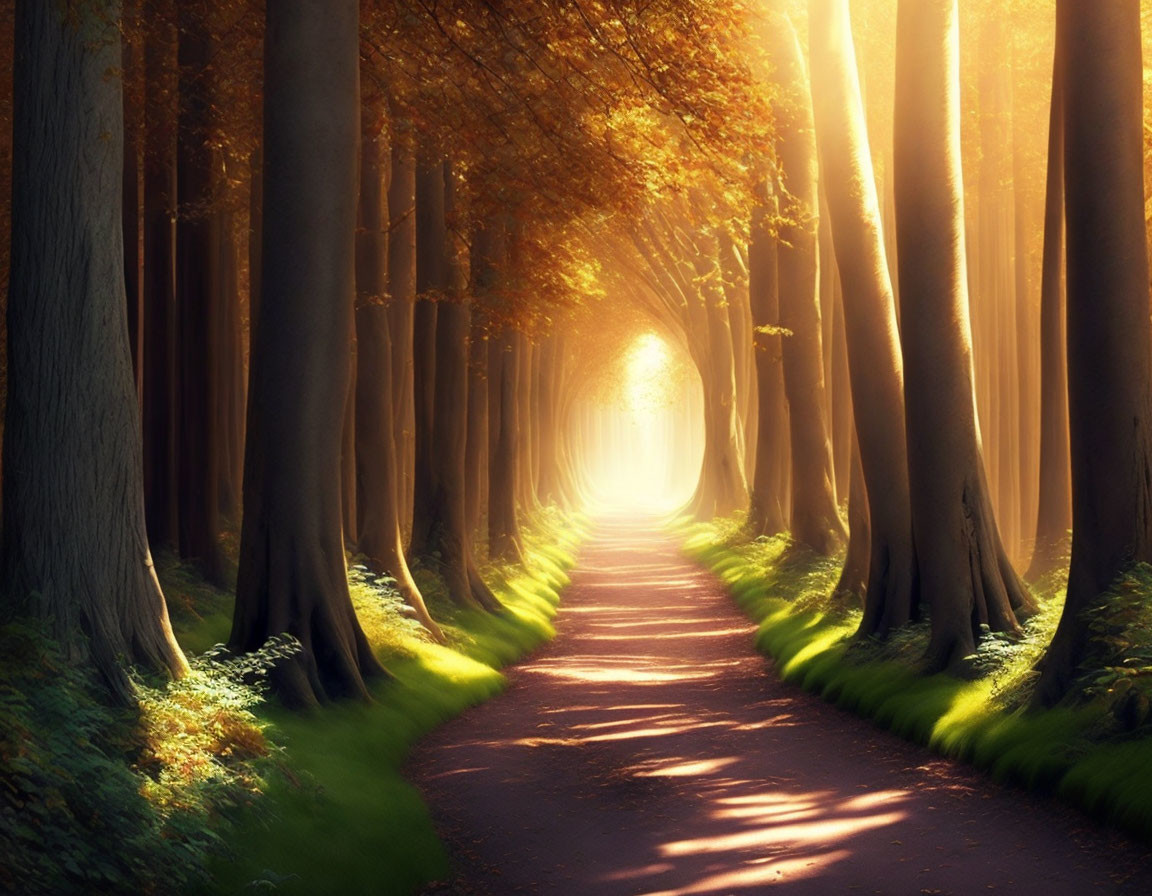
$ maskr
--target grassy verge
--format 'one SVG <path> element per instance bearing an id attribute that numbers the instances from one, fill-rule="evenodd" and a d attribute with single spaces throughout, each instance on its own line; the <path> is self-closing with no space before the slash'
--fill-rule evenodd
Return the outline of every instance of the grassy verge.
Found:
<path id="1" fill-rule="evenodd" d="M 838 578 L 839 562 L 798 552 L 785 537 L 749 541 L 741 533 L 741 518 L 704 524 L 678 523 L 687 554 L 716 573 L 742 608 L 758 624 L 757 647 L 774 660 L 781 677 L 939 753 L 969 762 L 1000 780 L 1046 791 L 1152 840 L 1152 730 L 1146 712 L 1129 712 L 1124 707 L 1146 705 L 1150 666 L 1142 640 L 1151 624 L 1147 599 L 1115 602 L 1127 618 L 1114 614 L 1099 621 L 1123 643 L 1124 663 L 1102 667 L 1099 676 L 1084 685 L 1085 701 L 1042 712 L 1028 711 L 1027 704 L 1037 674 L 1032 670 L 1055 629 L 1060 610 L 1058 577 L 1036 585 L 1041 611 L 1026 623 L 1024 639 L 1014 641 L 988 634 L 972 661 L 978 676 L 966 681 L 945 674 L 924 675 L 919 664 L 928 640 L 928 622 L 916 623 L 884 642 L 852 639 L 860 618 L 859 610 L 845 607 L 831 595 Z M 1120 588 L 1144 596 L 1152 582 L 1146 569 Z"/>
<path id="2" fill-rule="evenodd" d="M 508 611 L 501 615 L 459 610 L 448 603 L 438 578 L 425 570 L 414 570 L 431 610 L 449 638 L 446 646 L 433 643 L 408 613 L 389 582 L 354 565 L 349 574 L 353 600 L 368 637 L 394 679 L 375 686 L 372 705 L 343 704 L 308 715 L 292 714 L 267 705 L 256 709 L 269 740 L 281 746 L 276 773 L 270 774 L 257 811 L 246 813 L 227 835 L 228 856 L 214 865 L 211 893 L 237 893 L 260 889 L 286 893 L 349 892 L 408 893 L 448 872 L 447 859 L 418 793 L 401 775 L 401 766 L 413 741 L 439 724 L 499 692 L 505 684 L 499 669 L 554 635 L 551 624 L 584 522 L 550 511 L 527 528 L 525 568 L 487 568 L 484 575 Z M 202 614 L 176 622 L 178 637 L 187 648 L 203 649 L 227 634 L 227 602 L 194 592 L 201 587 L 192 576 L 181 583 L 179 568 L 166 570 L 169 592 L 189 594 Z"/>

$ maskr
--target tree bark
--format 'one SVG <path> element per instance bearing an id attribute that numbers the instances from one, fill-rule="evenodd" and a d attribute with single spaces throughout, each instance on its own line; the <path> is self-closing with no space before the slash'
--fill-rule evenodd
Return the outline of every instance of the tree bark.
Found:
<path id="1" fill-rule="evenodd" d="M 856 65 L 847 0 L 810 0 L 809 13 L 815 119 L 833 241 L 843 286 L 843 312 L 856 437 L 860 464 L 864 488 L 853 490 L 849 511 L 859 516 L 857 495 L 866 501 L 871 544 L 864 595 L 864 614 L 858 634 L 882 636 L 911 620 L 916 607 L 916 558 L 913 546 L 904 399 L 904 378 L 893 291 L 886 261 L 883 232 Z M 860 549 L 855 523 L 851 529 L 850 548 Z M 845 576 L 851 566 L 846 559 Z"/>
<path id="2" fill-rule="evenodd" d="M 1039 495 L 1034 548 L 1028 578 L 1034 580 L 1053 570 L 1062 560 L 1068 548 L 1072 522 L 1070 450 L 1069 441 L 1064 268 L 1064 171 L 1062 82 L 1064 75 L 1058 47 L 1054 63 L 1048 146 L 1041 288 L 1041 401 Z"/>
<path id="3" fill-rule="evenodd" d="M 213 152 L 209 144 L 212 110 L 210 83 L 211 48 L 204 8 L 198 4 L 183 2 L 180 7 L 179 66 L 179 110 L 177 152 L 176 292 L 178 357 L 177 378 L 177 486 L 180 511 L 178 547 L 181 558 L 194 562 L 209 581 L 224 586 L 222 561 L 217 540 L 219 524 L 219 438 L 216 409 L 220 401 L 217 333 L 224 297 L 218 294 L 216 272 L 211 265 L 217 213 L 213 206 Z"/>
<path id="4" fill-rule="evenodd" d="M 270 636 L 287 632 L 299 639 L 303 653 L 277 667 L 272 677 L 277 691 L 289 705 L 307 705 L 342 696 L 367 697 L 366 679 L 383 673 L 356 618 L 349 595 L 341 523 L 340 486 L 341 423 L 350 382 L 350 336 L 353 313 L 359 119 L 359 7 L 356 0 L 281 0 L 268 6 L 265 44 L 264 180 L 266 208 L 263 232 L 264 266 L 260 317 L 253 344 L 240 566 L 231 648 L 245 652 L 259 648 Z"/>
<path id="5" fill-rule="evenodd" d="M 363 113 L 359 213 L 356 261 L 357 300 L 355 317 L 357 336 L 357 373 L 354 390 L 355 408 L 355 457 L 360 528 L 358 546 L 376 571 L 391 574 L 397 589 L 424 626 L 441 642 L 445 637 L 430 614 L 406 562 L 400 534 L 397 477 L 392 356 L 387 307 L 388 212 L 386 175 L 389 155 L 379 115 L 368 105 Z"/>
<path id="6" fill-rule="evenodd" d="M 138 397 L 142 396 L 144 295 L 142 285 L 142 261 L 141 166 L 144 131 L 143 68 L 138 45 L 131 39 L 123 43 L 123 103 L 124 125 L 123 205 L 124 258 L 129 342 L 135 386 Z M 125 0 L 123 7 L 124 30 L 134 38 L 139 30 L 139 0 Z"/>
<path id="7" fill-rule="evenodd" d="M 974 651 L 981 623 L 997 631 L 1019 632 L 1016 613 L 1032 610 L 1031 600 L 1008 560 L 997 529 L 984 470 L 974 404 L 971 336 L 965 263 L 963 199 L 959 146 L 958 20 L 955 0 L 901 0 L 898 12 L 894 167 L 899 258 L 902 345 L 905 368 L 905 407 L 913 531 L 921 586 L 929 602 L 932 630 L 927 662 L 931 668 L 956 668 Z"/>
<path id="8" fill-rule="evenodd" d="M 762 204 L 753 210 L 749 249 L 749 290 L 754 332 L 755 359 L 759 408 L 756 446 L 757 456 L 751 493 L 747 529 L 751 537 L 779 534 L 787 529 L 786 496 L 788 473 L 788 409 L 784 395 L 781 338 L 779 334 L 778 252 L 776 236 L 770 230 L 775 210 L 775 196 L 765 195 Z"/>
<path id="9" fill-rule="evenodd" d="M 693 327 L 703 332 L 703 340 L 697 351 L 697 364 L 703 384 L 706 440 L 700 483 L 693 506 L 696 516 L 701 519 L 727 516 L 748 505 L 748 491 L 744 476 L 744 466 L 737 408 L 735 358 L 719 259 L 719 243 L 712 233 L 701 234 L 696 243 L 696 278 L 699 284 L 694 301 L 696 317 Z"/>
<path id="10" fill-rule="evenodd" d="M 437 327 L 438 302 L 448 291 L 447 227 L 445 219 L 443 162 L 424 159 L 417 167 L 415 178 L 415 280 L 416 300 L 413 315 L 414 478 L 413 489 L 412 532 L 409 550 L 411 558 L 423 557 L 429 552 L 432 523 L 431 497 L 434 489 L 433 463 L 436 450 L 433 433 L 435 415 Z"/>
<path id="11" fill-rule="evenodd" d="M 456 179 L 449 163 L 422 166 L 417 175 L 417 285 L 422 298 L 417 307 L 417 472 L 411 552 L 442 574 L 451 599 L 459 604 L 497 611 L 501 606 L 476 569 L 471 537 L 466 525 L 465 470 L 468 412 L 468 366 L 471 314 L 466 295 L 467 282 L 462 247 L 447 226 L 456 214 Z M 431 331 L 426 337 L 435 341 L 433 352 L 421 352 L 426 320 Z M 431 313 L 425 318 L 423 306 L 431 306 Z M 425 363 L 429 353 L 434 363 Z"/>
<path id="12" fill-rule="evenodd" d="M 1084 614 L 1132 563 L 1152 560 L 1152 335 L 1148 307 L 1148 260 L 1143 201 L 1142 90 L 1140 4 L 1134 0 L 1118 0 L 1086 6 L 1061 0 L 1057 6 L 1058 45 L 1063 61 L 1061 84 L 1064 119 L 1064 159 L 1067 242 L 1067 316 L 1069 407 L 1073 514 L 1071 560 L 1067 595 L 1061 620 L 1044 661 L 1036 698 L 1049 705 L 1068 693 L 1079 670 L 1107 645 L 1093 643 Z"/>
<path id="13" fill-rule="evenodd" d="M 8 607 L 40 616 L 73 660 L 92 664 L 119 702 L 131 702 L 133 689 L 122 661 L 181 674 L 187 666 L 173 635 L 149 550 L 144 517 L 140 419 L 127 334 L 122 218 L 123 128 L 121 82 L 106 75 L 120 66 L 119 3 L 97 3 L 71 16 L 60 4 L 22 0 L 16 4 L 13 141 L 12 249 L 7 315 L 8 392 L 3 444 L 4 495 L 2 593 Z"/>
<path id="14" fill-rule="evenodd" d="M 777 145 L 783 190 L 781 239 L 778 249 L 778 269 L 781 325 L 790 332 L 783 340 L 784 383 L 789 406 L 792 469 L 791 535 L 794 541 L 822 555 L 831 555 L 843 544 L 846 532 L 837 507 L 834 466 L 826 409 L 828 405 L 823 363 L 822 327 L 818 293 L 817 226 L 818 222 L 817 159 L 807 74 L 796 35 L 790 23 L 782 19 L 778 72 L 786 99 L 778 104 L 779 135 Z"/>
<path id="15" fill-rule="evenodd" d="M 516 501 L 516 475 L 520 450 L 520 426 L 517 393 L 519 354 L 517 350 L 517 334 L 505 329 L 489 341 L 489 421 L 490 425 L 489 480 L 489 553 L 491 558 L 504 562 L 522 562 L 523 558 Z"/>
<path id="16" fill-rule="evenodd" d="M 169 91 L 176 88 L 169 73 L 175 69 L 175 29 L 160 27 L 171 15 L 167 0 L 145 0 L 144 17 L 157 24 L 149 29 L 145 50 L 145 81 L 146 127 L 144 156 L 143 239 L 143 289 L 145 301 L 142 404 L 144 489 L 148 536 L 153 547 L 176 547 L 179 532 L 176 459 L 177 443 L 177 312 L 175 286 L 176 151 L 176 117 L 167 109 Z"/>
<path id="17" fill-rule="evenodd" d="M 395 417 L 394 434 L 396 445 L 399 522 L 402 536 L 411 530 L 414 451 L 414 397 L 413 321 L 416 285 L 415 161 L 411 149 L 403 142 L 404 130 L 393 118 L 392 166 L 388 194 L 390 221 L 388 247 L 388 284 L 389 302 L 387 307 L 392 353 L 393 408 Z"/>

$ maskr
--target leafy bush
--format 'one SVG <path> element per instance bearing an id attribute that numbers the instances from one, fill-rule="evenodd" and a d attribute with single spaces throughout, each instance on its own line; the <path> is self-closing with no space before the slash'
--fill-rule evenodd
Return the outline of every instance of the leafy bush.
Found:
<path id="1" fill-rule="evenodd" d="M 275 642 L 258 655 L 238 661 L 215 654 L 193 658 L 191 674 L 178 682 L 137 682 L 139 708 L 133 712 L 108 706 L 91 674 L 67 661 L 36 624 L 18 620 L 0 627 L 0 891 L 36 896 L 68 893 L 141 894 L 178 892 L 206 882 L 208 857 L 223 851 L 222 825 L 261 788 L 272 749 L 250 709 L 260 697 L 249 681 L 293 647 Z"/>

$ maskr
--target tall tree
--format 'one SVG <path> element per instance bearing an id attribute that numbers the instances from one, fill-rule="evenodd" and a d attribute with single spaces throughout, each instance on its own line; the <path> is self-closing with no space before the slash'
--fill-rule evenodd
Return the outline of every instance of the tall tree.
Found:
<path id="1" fill-rule="evenodd" d="M 493 558 L 508 562 L 523 559 L 516 495 L 516 477 L 522 445 L 517 386 L 520 375 L 520 357 L 517 334 L 508 328 L 489 338 L 488 372 L 489 382 L 489 490 L 488 523 L 489 554 Z"/>
<path id="2" fill-rule="evenodd" d="M 1072 522 L 1068 411 L 1068 387 L 1064 261 L 1064 171 L 1062 82 L 1064 74 L 1058 46 L 1054 58 L 1048 145 L 1041 287 L 1041 373 L 1039 495 L 1034 549 L 1028 576 L 1035 579 L 1059 565 L 1067 549 Z"/>
<path id="3" fill-rule="evenodd" d="M 144 489 L 147 527 L 152 545 L 176 548 L 179 530 L 176 456 L 177 446 L 177 312 L 175 286 L 176 156 L 176 118 L 170 102 L 175 90 L 176 29 L 172 25 L 171 0 L 144 0 L 143 13 L 147 25 L 144 50 L 145 84 L 145 140 L 143 164 L 143 253 L 142 286 L 144 295 L 142 400 Z"/>
<path id="4" fill-rule="evenodd" d="M 501 606 L 479 574 L 473 552 L 472 539 L 466 523 L 465 467 L 468 412 L 468 367 L 471 314 L 467 296 L 463 246 L 447 224 L 456 218 L 457 179 L 449 163 L 440 163 L 417 177 L 417 276 L 424 272 L 422 303 L 432 305 L 433 363 L 417 380 L 427 377 L 421 396 L 421 414 L 427 413 L 426 432 L 418 431 L 418 469 L 424 473 L 417 481 L 412 550 L 443 575 L 450 597 L 458 603 L 496 611 Z"/>
<path id="5" fill-rule="evenodd" d="M 148 546 L 144 518 L 139 412 L 128 344 L 122 222 L 123 112 L 120 80 L 107 76 L 121 65 L 118 2 L 90 3 L 73 11 L 61 4 L 22 0 L 16 4 L 11 277 L 7 308 L 8 394 L 3 443 L 4 496 L 2 590 L 6 605 L 40 616 L 74 659 L 91 661 L 119 700 L 128 701 L 133 693 L 122 660 L 181 674 L 187 665 L 173 637 Z"/>
<path id="6" fill-rule="evenodd" d="M 830 554 L 843 542 L 846 532 L 837 507 L 834 466 L 827 414 L 826 387 L 823 364 L 822 329 L 818 290 L 817 226 L 818 222 L 817 155 L 808 78 L 796 33 L 787 18 L 780 18 L 776 58 L 783 97 L 776 107 L 780 132 L 776 146 L 782 189 L 781 213 L 784 220 L 778 252 L 778 268 L 781 326 L 790 332 L 783 340 L 784 383 L 788 400 L 792 454 L 792 494 L 791 535 L 797 542 L 821 554 Z"/>
<path id="7" fill-rule="evenodd" d="M 407 141 L 407 128 L 393 116 L 392 165 L 387 199 L 390 218 L 387 261 L 389 302 L 387 306 L 392 354 L 392 370 L 394 425 L 397 461 L 398 509 L 402 534 L 410 529 L 412 509 L 411 501 L 414 431 L 413 320 L 416 286 L 415 159 Z"/>
<path id="8" fill-rule="evenodd" d="M 788 465 L 788 413 L 783 384 L 781 338 L 779 334 L 778 251 L 776 237 L 772 229 L 778 202 L 770 180 L 766 177 L 762 182 L 760 198 L 752 214 L 748 259 L 750 304 L 754 328 L 754 349 L 757 381 L 758 415 L 757 456 L 751 490 L 747 530 L 752 537 L 778 534 L 787 528 L 786 496 Z"/>
<path id="9" fill-rule="evenodd" d="M 356 259 L 356 355 L 357 373 L 353 390 L 355 405 L 355 463 L 359 518 L 358 548 L 378 571 L 389 573 L 396 581 L 396 587 L 425 627 L 439 639 L 444 637 L 429 613 L 404 557 L 399 522 L 399 488 L 394 430 L 392 348 L 387 309 L 388 212 L 386 172 L 391 161 L 382 119 L 375 105 L 367 102 L 362 113 L 360 196 Z"/>
<path id="10" fill-rule="evenodd" d="M 915 604 L 916 559 L 913 544 L 904 415 L 904 379 L 893 291 L 887 265 L 879 206 L 866 129 L 847 0 L 809 0 L 809 16 L 816 131 L 833 241 L 843 286 L 843 304 L 850 382 L 863 483 L 866 491 L 871 542 L 861 633 L 882 635 L 910 620 Z"/>
<path id="11" fill-rule="evenodd" d="M 217 540 L 219 525 L 219 448 L 217 407 L 222 399 L 217 358 L 220 346 L 218 331 L 225 298 L 219 289 L 213 244 L 219 227 L 219 215 L 213 208 L 214 155 L 210 141 L 212 110 L 212 38 L 209 32 L 208 9 L 200 3 L 184 0 L 179 4 L 177 178 L 176 271 L 177 341 L 177 483 L 179 514 L 179 555 L 196 563 L 208 579 L 223 585 L 222 561 Z"/>
<path id="12" fill-rule="evenodd" d="M 1060 81 L 1064 119 L 1064 179 L 1067 238 L 1067 336 L 1073 527 L 1068 589 L 1060 624 L 1043 662 L 1037 696 L 1042 703 L 1053 703 L 1069 691 L 1079 668 L 1094 650 L 1084 613 L 1133 561 L 1152 561 L 1152 371 L 1147 242 L 1144 217 L 1141 30 L 1138 0 L 1110 0 L 1090 6 L 1062 0 L 1057 4 L 1057 45 L 1063 66 Z"/>
<path id="13" fill-rule="evenodd" d="M 307 705 L 340 696 L 366 696 L 365 679 L 383 673 L 356 618 L 348 591 L 341 520 L 341 434 L 350 377 L 350 336 L 352 332 L 359 131 L 359 3 L 355 0 L 281 0 L 268 5 L 265 44 L 263 273 L 260 312 L 253 334 L 240 564 L 231 648 L 245 652 L 259 648 L 268 637 L 287 632 L 299 639 L 303 652 L 274 670 L 276 688 L 289 705 Z"/>
<path id="14" fill-rule="evenodd" d="M 956 0 L 899 0 L 897 29 L 894 173 L 899 261 L 901 339 L 905 369 L 905 407 L 913 530 L 922 592 L 929 601 L 932 629 L 928 659 L 934 668 L 955 667 L 974 651 L 981 623 L 997 631 L 1018 632 L 1017 613 L 1031 610 L 1031 599 L 1005 555 L 988 492 L 976 419 L 965 251 L 959 124 L 958 22 Z"/>

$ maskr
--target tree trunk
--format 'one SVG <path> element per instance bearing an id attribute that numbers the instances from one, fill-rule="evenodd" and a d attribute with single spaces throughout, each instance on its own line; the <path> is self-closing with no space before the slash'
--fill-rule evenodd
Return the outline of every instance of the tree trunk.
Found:
<path id="1" fill-rule="evenodd" d="M 519 353 L 517 349 L 518 336 L 514 331 L 505 330 L 489 340 L 489 423 L 490 427 L 489 480 L 489 554 L 492 559 L 504 562 L 523 562 L 516 502 L 516 472 L 518 468 L 520 448 L 519 415 L 517 392 Z"/>
<path id="2" fill-rule="evenodd" d="M 698 326 L 706 340 L 701 347 L 703 357 L 698 364 L 704 389 L 705 405 L 706 448 L 702 466 L 701 483 L 695 504 L 695 513 L 700 520 L 729 515 L 748 506 L 748 491 L 744 476 L 744 466 L 737 408 L 735 361 L 729 317 L 722 285 L 718 241 L 713 234 L 704 234 L 697 242 L 696 276 L 698 281 Z"/>
<path id="3" fill-rule="evenodd" d="M 749 291 L 754 331 L 755 359 L 759 408 L 756 446 L 757 456 L 750 501 L 747 530 L 751 537 L 779 534 L 787 529 L 786 497 L 788 458 L 787 421 L 788 409 L 784 395 L 781 338 L 779 334 L 779 301 L 777 267 L 778 250 L 776 237 L 770 230 L 775 210 L 775 197 L 765 196 L 762 205 L 754 209 L 749 247 Z"/>
<path id="4" fill-rule="evenodd" d="M 431 616 L 406 562 L 400 536 L 393 401 L 392 356 L 387 309 L 388 210 L 384 166 L 389 164 L 388 149 L 381 131 L 382 123 L 369 105 L 363 113 L 359 214 L 356 262 L 357 301 L 355 317 L 357 336 L 355 395 L 355 454 L 360 528 L 358 546 L 376 571 L 390 574 L 396 581 L 397 589 L 425 627 L 441 642 L 445 637 Z"/>
<path id="5" fill-rule="evenodd" d="M 816 129 L 834 246 L 843 284 L 843 310 L 851 392 L 859 459 L 867 503 L 871 548 L 860 635 L 882 635 L 910 620 L 916 608 L 916 559 L 913 546 L 904 403 L 904 379 L 893 293 L 889 274 L 856 65 L 847 0 L 810 0 L 809 13 Z M 855 525 L 851 526 L 851 548 L 860 548 Z M 850 500 L 850 510 L 858 513 L 856 491 Z"/>
<path id="6" fill-rule="evenodd" d="M 209 79 L 212 52 L 203 6 L 185 3 L 180 6 L 179 65 L 179 110 L 177 152 L 178 213 L 176 229 L 176 290 L 178 358 L 177 377 L 177 480 L 179 511 L 178 549 L 182 558 L 194 562 L 209 581 L 224 586 L 222 560 L 218 546 L 219 444 L 216 410 L 220 400 L 216 333 L 224 299 L 217 291 L 216 271 L 211 267 L 214 234 L 213 153 L 209 143 L 212 108 Z"/>
<path id="7" fill-rule="evenodd" d="M 1068 414 L 1068 380 L 1066 342 L 1064 265 L 1064 171 L 1062 82 L 1064 75 L 1058 47 L 1054 65 L 1048 144 L 1041 292 L 1041 403 L 1039 493 L 1034 552 L 1027 577 L 1034 580 L 1060 565 L 1067 550 L 1072 522 Z"/>
<path id="8" fill-rule="evenodd" d="M 1031 610 L 1031 599 L 1010 564 L 1000 540 L 988 492 L 976 420 L 964 239 L 963 194 L 959 150 L 958 22 L 955 0 L 901 0 L 898 15 L 895 146 L 895 179 L 901 312 L 901 336 L 905 366 L 906 421 L 913 531 L 919 566 L 920 586 L 930 603 L 932 630 L 928 659 L 931 668 L 956 667 L 973 652 L 981 623 L 1005 632 L 1018 632 L 1016 612 Z"/>
<path id="9" fill-rule="evenodd" d="M 413 321 L 416 285 L 415 162 L 411 149 L 400 139 L 405 131 L 394 122 L 394 138 L 392 148 L 392 167 L 388 193 L 390 219 L 388 249 L 389 302 L 387 307 L 392 353 L 393 408 L 395 417 L 394 434 L 396 446 L 399 522 L 402 535 L 411 530 L 414 451 L 414 397 Z"/>
<path id="10" fill-rule="evenodd" d="M 428 553 L 431 530 L 431 496 L 434 489 L 433 470 L 435 447 L 433 432 L 434 424 L 438 301 L 447 293 L 449 276 L 444 198 L 444 165 L 442 161 L 431 162 L 424 159 L 417 168 L 415 179 L 416 258 L 415 265 L 417 299 L 413 313 L 414 429 L 414 464 L 412 532 L 409 550 L 411 557 L 422 557 Z"/>
<path id="11" fill-rule="evenodd" d="M 357 406 L 356 397 L 358 389 L 358 347 L 354 319 L 349 335 L 350 353 L 350 382 L 343 416 L 341 438 L 341 509 L 342 527 L 346 544 L 355 545 L 359 539 L 359 521 L 357 501 L 356 412 Z"/>
<path id="12" fill-rule="evenodd" d="M 40 616 L 73 660 L 92 663 L 119 702 L 130 702 L 133 690 L 122 661 L 181 674 L 187 665 L 173 636 L 148 546 L 144 516 L 139 412 L 127 336 L 122 220 L 123 132 L 121 81 L 106 74 L 120 67 L 119 5 L 109 1 L 71 15 L 59 4 L 22 0 L 16 4 L 13 144 L 12 252 L 7 314 L 8 392 L 3 444 L 4 495 L 2 591 L 8 607 Z"/>
<path id="13" fill-rule="evenodd" d="M 306 705 L 341 696 L 367 696 L 365 680 L 382 672 L 355 615 L 348 592 L 340 507 L 341 424 L 350 380 L 350 334 L 353 314 L 359 108 L 359 33 L 357 0 L 282 0 L 268 6 L 265 42 L 264 180 L 266 208 L 263 232 L 264 265 L 260 319 L 253 342 L 240 566 L 231 648 L 244 651 L 256 650 L 271 636 L 288 631 L 302 642 L 302 654 L 278 666 L 272 680 L 289 705 Z"/>
<path id="14" fill-rule="evenodd" d="M 244 424 L 246 405 L 246 379 L 243 356 L 243 332 L 239 260 L 241 250 L 232 213 L 228 210 L 220 216 L 214 234 L 217 258 L 212 266 L 217 271 L 217 286 L 223 301 L 218 323 L 220 401 L 217 410 L 220 476 L 218 510 L 222 517 L 238 520 L 241 509 L 243 469 Z"/>
<path id="15" fill-rule="evenodd" d="M 487 325 L 482 315 L 473 308 L 469 341 L 467 428 L 465 470 L 465 526 L 470 535 L 478 534 L 480 526 L 484 484 L 487 477 L 488 417 L 488 385 L 487 381 L 488 343 Z"/>
<path id="16" fill-rule="evenodd" d="M 784 220 L 778 252 L 778 269 L 781 325 L 790 332 L 783 340 L 783 372 L 789 410 L 792 465 L 792 498 L 791 533 L 794 540 L 821 555 L 832 555 L 847 535 L 837 507 L 834 466 L 826 410 L 828 406 L 823 364 L 822 327 L 818 293 L 816 149 L 807 75 L 795 31 L 789 23 L 781 29 L 778 71 L 787 99 L 778 106 L 779 135 L 777 148 L 785 200 L 781 209 Z"/>
<path id="17" fill-rule="evenodd" d="M 170 74 L 175 68 L 175 29 L 150 27 L 145 48 L 146 142 L 144 154 L 143 289 L 145 299 L 142 414 L 145 509 L 149 539 L 153 546 L 176 547 L 179 532 L 176 457 L 178 442 L 176 380 L 177 361 L 175 275 L 176 143 L 176 120 L 168 108 L 168 95 L 176 88 Z M 159 23 L 169 20 L 168 0 L 145 0 L 145 19 Z"/>
<path id="18" fill-rule="evenodd" d="M 852 445 L 848 511 L 849 523 L 849 541 L 840 577 L 833 593 L 847 606 L 852 608 L 867 607 L 872 562 L 872 540 L 869 499 L 860 456 L 858 440 L 852 439 Z"/>
<path id="19" fill-rule="evenodd" d="M 138 398 L 142 395 L 143 315 L 142 261 L 141 246 L 141 165 L 144 130 L 143 75 L 139 47 L 129 40 L 123 43 L 123 103 L 124 125 L 123 204 L 124 263 L 127 300 L 128 335 L 135 386 Z M 123 12 L 125 30 L 138 31 L 139 19 L 139 0 L 125 0 Z"/>
<path id="20" fill-rule="evenodd" d="M 1061 621 L 1043 663 L 1037 698 L 1049 705 L 1068 693 L 1078 672 L 1108 645 L 1092 643 L 1084 613 L 1131 563 L 1152 560 L 1152 381 L 1149 352 L 1152 339 L 1148 307 L 1148 262 L 1143 200 L 1142 91 L 1140 4 L 1134 0 L 1118 0 L 1086 6 L 1061 0 L 1057 6 L 1058 45 L 1063 67 L 1061 83 L 1064 118 L 1064 158 L 1067 243 L 1067 315 L 1069 407 L 1073 513 L 1071 560 L 1067 595 Z"/>

